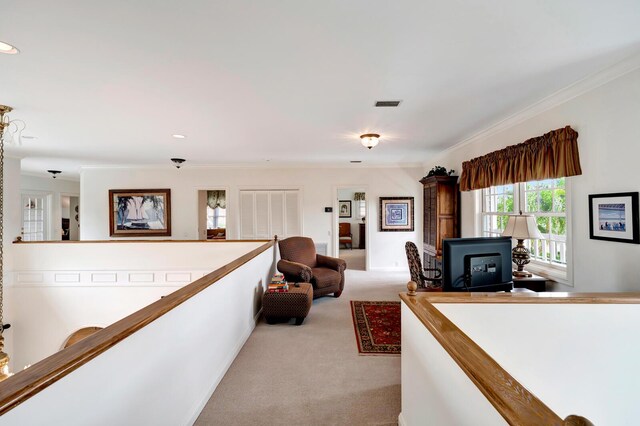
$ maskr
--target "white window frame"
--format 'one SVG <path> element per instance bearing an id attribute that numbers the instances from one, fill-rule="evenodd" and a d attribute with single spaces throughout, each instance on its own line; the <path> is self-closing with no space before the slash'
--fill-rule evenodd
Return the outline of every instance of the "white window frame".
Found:
<path id="1" fill-rule="evenodd" d="M 221 228 L 226 229 L 226 208 L 224 209 L 220 207 L 216 207 L 215 209 L 211 209 L 211 207 L 207 205 L 207 229 L 217 229 Z M 224 217 L 225 219 L 225 227 L 220 226 L 220 219 Z M 209 223 L 210 219 L 213 227 L 209 228 Z M 213 211 L 213 214 L 208 214 Z M 222 212 L 225 214 L 220 214 Z"/>
<path id="2" fill-rule="evenodd" d="M 356 217 L 357 219 L 361 219 L 366 216 L 366 200 L 359 200 L 357 201 L 356 202 L 356 209 L 357 207 Z"/>
<path id="3" fill-rule="evenodd" d="M 565 186 L 566 208 L 565 212 L 566 224 L 566 252 L 565 254 L 566 266 L 542 261 L 532 258 L 530 263 L 526 266 L 526 270 L 563 284 L 573 286 L 573 270 L 572 229 L 573 227 L 571 201 L 571 180 L 565 177 Z M 475 202 L 476 208 L 476 222 L 475 227 L 477 236 L 488 236 L 485 232 L 483 226 L 485 216 L 493 214 L 484 212 L 485 190 L 476 190 Z M 518 213 L 521 206 L 524 214 L 526 205 L 525 194 L 526 183 L 514 184 L 514 212 L 506 212 L 503 214 L 511 214 Z M 558 214 L 541 214 L 544 216 L 552 216 Z M 527 247 L 529 242 L 525 241 Z"/>

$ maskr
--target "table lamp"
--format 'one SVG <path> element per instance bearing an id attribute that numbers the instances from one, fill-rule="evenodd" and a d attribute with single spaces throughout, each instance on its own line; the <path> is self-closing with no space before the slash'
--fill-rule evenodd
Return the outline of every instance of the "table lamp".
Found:
<path id="1" fill-rule="evenodd" d="M 543 238 L 538 229 L 537 223 L 534 215 L 528 214 L 523 215 L 521 210 L 519 215 L 509 215 L 509 220 L 501 236 L 508 236 L 517 240 L 517 244 L 512 251 L 512 262 L 517 265 L 517 270 L 513 271 L 513 276 L 520 277 L 530 277 L 533 275 L 529 272 L 524 270 L 525 265 L 530 264 L 530 251 L 523 245 L 524 239 L 539 239 Z"/>

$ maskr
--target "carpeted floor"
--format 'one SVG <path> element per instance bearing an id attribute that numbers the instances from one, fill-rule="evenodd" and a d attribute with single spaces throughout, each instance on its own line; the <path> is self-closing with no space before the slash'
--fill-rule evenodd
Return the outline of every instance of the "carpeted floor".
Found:
<path id="1" fill-rule="evenodd" d="M 257 326 L 196 422 L 198 426 L 207 425 L 396 425 L 400 407 L 400 356 L 360 356 L 354 336 L 350 300 L 399 300 L 398 293 L 407 289 L 408 273 L 384 273 L 347 270 L 345 290 L 340 298 L 326 297 L 314 300 L 311 310 L 303 325 L 297 326 L 286 324 L 267 325 L 263 320 Z"/>
<path id="2" fill-rule="evenodd" d="M 365 262 L 366 250 L 362 249 L 339 249 L 339 257 L 345 260 L 348 266 L 351 271 L 365 271 Z"/>

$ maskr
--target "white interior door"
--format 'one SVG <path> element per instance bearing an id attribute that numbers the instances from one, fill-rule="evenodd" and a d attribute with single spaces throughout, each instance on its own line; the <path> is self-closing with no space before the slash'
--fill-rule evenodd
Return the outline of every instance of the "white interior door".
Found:
<path id="1" fill-rule="evenodd" d="M 301 221 L 300 196 L 298 190 L 242 190 L 240 194 L 241 207 L 240 212 L 241 234 L 243 239 L 270 239 L 277 235 L 281 239 L 296 235 L 301 235 Z"/>
<path id="2" fill-rule="evenodd" d="M 48 240 L 49 216 L 48 194 L 37 194 L 22 194 L 22 215 L 23 219 L 22 232 L 22 237 L 24 241 L 41 241 Z"/>
<path id="3" fill-rule="evenodd" d="M 286 191 L 285 194 L 286 203 L 285 214 L 285 223 L 286 225 L 283 238 L 291 236 L 301 235 L 301 213 L 299 191 Z"/>
<path id="4" fill-rule="evenodd" d="M 240 191 L 240 221 L 241 229 L 240 231 L 241 239 L 255 239 L 255 193 L 251 191 Z"/>

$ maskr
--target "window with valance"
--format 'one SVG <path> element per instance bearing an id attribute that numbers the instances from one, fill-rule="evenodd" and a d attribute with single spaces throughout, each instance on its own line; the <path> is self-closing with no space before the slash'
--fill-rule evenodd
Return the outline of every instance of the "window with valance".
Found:
<path id="1" fill-rule="evenodd" d="M 566 126 L 518 144 L 463 162 L 460 183 L 460 190 L 466 191 L 502 185 L 564 177 L 568 177 L 582 174 L 577 143 L 578 133 L 569 126 Z"/>
<path id="2" fill-rule="evenodd" d="M 460 184 L 461 190 L 482 190 L 477 199 L 479 203 L 480 225 L 479 233 L 483 236 L 501 236 L 510 214 L 516 214 L 520 211 L 534 215 L 543 239 L 528 240 L 524 243 L 530 251 L 532 262 L 529 269 L 562 282 L 570 282 L 569 270 L 571 242 L 568 237 L 569 221 L 567 214 L 567 207 L 570 196 L 570 186 L 565 178 L 582 174 L 577 144 L 578 132 L 567 126 L 548 133 L 465 162 L 464 161 Z"/>

